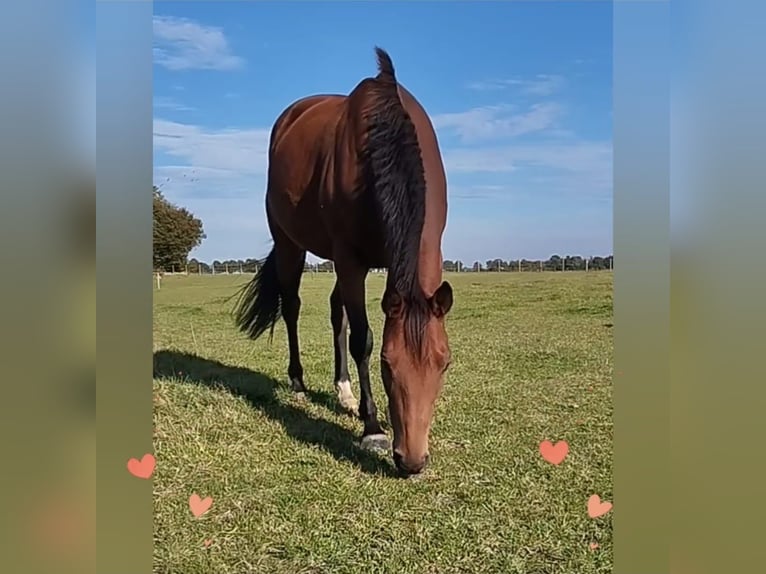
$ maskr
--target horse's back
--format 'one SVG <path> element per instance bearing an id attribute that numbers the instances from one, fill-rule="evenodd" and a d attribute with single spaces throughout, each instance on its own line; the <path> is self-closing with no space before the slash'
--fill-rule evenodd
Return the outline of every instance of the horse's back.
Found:
<path id="1" fill-rule="evenodd" d="M 301 193 L 311 182 L 316 180 L 316 171 L 321 171 L 333 142 L 332 135 L 346 97 L 338 95 L 315 95 L 298 100 L 285 109 L 275 123 L 271 136 L 269 151 L 269 177 L 272 184 L 279 188 L 290 188 L 292 194 Z"/>
<path id="2" fill-rule="evenodd" d="M 347 95 L 312 95 L 296 101 L 286 108 L 277 120 L 272 131 L 269 153 L 269 174 L 268 205 L 269 216 L 295 243 L 321 257 L 332 258 L 332 243 L 338 240 L 352 246 L 377 266 L 386 266 L 383 237 L 379 232 L 377 213 L 370 198 L 374 189 L 359 185 L 362 148 L 365 144 L 368 115 L 375 105 L 379 79 L 366 77 Z M 421 152 L 427 189 L 426 208 L 430 213 L 424 228 L 423 241 L 427 244 L 439 245 L 446 217 L 446 178 L 434 130 L 426 111 L 410 92 L 398 84 L 399 98 L 415 127 Z"/>
<path id="3" fill-rule="evenodd" d="M 321 138 L 322 130 L 326 129 L 330 124 L 336 121 L 339 109 L 345 100 L 346 96 L 331 94 L 309 96 L 299 99 L 288 106 L 277 119 L 271 132 L 270 151 L 273 152 L 281 146 L 286 146 L 316 142 L 317 138 Z"/>
<path id="4" fill-rule="evenodd" d="M 295 244 L 321 257 L 329 258 L 331 247 L 330 238 L 321 220 L 320 193 L 332 150 L 334 128 L 346 97 L 338 94 L 308 96 L 293 103 L 282 112 L 272 129 L 269 152 L 267 203 L 267 213 L 271 230 L 275 233 L 275 225 Z"/>

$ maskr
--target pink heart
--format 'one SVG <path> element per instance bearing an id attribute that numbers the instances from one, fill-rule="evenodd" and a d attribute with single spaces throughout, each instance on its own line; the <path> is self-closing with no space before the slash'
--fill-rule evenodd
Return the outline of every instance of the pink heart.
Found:
<path id="1" fill-rule="evenodd" d="M 189 506 L 192 513 L 196 518 L 208 511 L 212 504 L 212 497 L 207 497 L 201 500 L 200 496 L 195 493 L 190 496 L 189 501 Z"/>
<path id="2" fill-rule="evenodd" d="M 147 479 L 151 477 L 155 468 L 156 461 L 154 456 L 152 454 L 146 453 L 139 462 L 135 457 L 128 460 L 127 467 L 129 472 L 138 478 Z"/>
<path id="3" fill-rule="evenodd" d="M 550 441 L 546 440 L 540 443 L 539 448 L 540 453 L 546 461 L 555 465 L 559 464 L 564 460 L 568 453 L 569 447 L 567 441 L 559 441 L 554 446 Z"/>
<path id="4" fill-rule="evenodd" d="M 605 514 L 610 511 L 613 506 L 611 502 L 606 501 L 602 502 L 598 494 L 593 494 L 588 500 L 588 515 L 592 518 L 596 518 Z"/>

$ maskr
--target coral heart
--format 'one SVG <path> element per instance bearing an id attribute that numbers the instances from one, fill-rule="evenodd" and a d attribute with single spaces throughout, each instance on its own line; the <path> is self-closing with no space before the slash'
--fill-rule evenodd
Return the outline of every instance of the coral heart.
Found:
<path id="1" fill-rule="evenodd" d="M 592 551 L 598 548 L 599 546 L 599 544 L 595 542 L 591 542 L 589 545 L 590 550 L 592 550 Z"/>
<path id="2" fill-rule="evenodd" d="M 588 500 L 588 515 L 592 518 L 596 518 L 605 514 L 610 511 L 613 506 L 611 502 L 605 501 L 602 502 L 600 498 L 597 494 L 593 494 Z"/>
<path id="3" fill-rule="evenodd" d="M 546 440 L 540 443 L 539 448 L 540 453 L 546 461 L 555 465 L 559 464 L 564 460 L 568 453 L 569 448 L 567 442 L 563 441 L 559 441 L 554 446 L 550 441 Z"/>
<path id="4" fill-rule="evenodd" d="M 128 460 L 127 467 L 129 472 L 133 475 L 139 478 L 146 479 L 150 478 L 152 476 L 156 462 L 155 458 L 152 454 L 146 453 L 139 462 L 135 457 Z"/>
<path id="5" fill-rule="evenodd" d="M 209 509 L 212 504 L 212 497 L 207 497 L 201 500 L 200 496 L 195 493 L 190 496 L 189 501 L 189 506 L 192 513 L 195 517 L 198 517 L 205 513 Z"/>

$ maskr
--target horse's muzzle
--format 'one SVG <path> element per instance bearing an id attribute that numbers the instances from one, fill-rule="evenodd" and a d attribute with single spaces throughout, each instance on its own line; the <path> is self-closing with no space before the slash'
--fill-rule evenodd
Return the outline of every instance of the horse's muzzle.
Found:
<path id="1" fill-rule="evenodd" d="M 405 459 L 400 452 L 394 450 L 393 459 L 397 468 L 401 473 L 409 476 L 419 474 L 425 469 L 429 461 L 429 454 L 424 455 L 420 460 L 413 461 Z"/>

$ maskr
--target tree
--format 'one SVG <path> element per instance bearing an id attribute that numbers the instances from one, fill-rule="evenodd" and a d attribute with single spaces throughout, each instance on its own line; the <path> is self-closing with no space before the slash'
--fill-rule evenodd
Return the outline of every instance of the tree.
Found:
<path id="1" fill-rule="evenodd" d="M 558 255 L 552 255 L 544 264 L 545 269 L 549 271 L 558 271 L 562 270 L 562 262 L 563 264 L 562 258 Z"/>
<path id="2" fill-rule="evenodd" d="M 585 260 L 580 256 L 572 256 L 567 258 L 566 265 L 567 269 L 576 270 L 585 270 Z"/>
<path id="3" fill-rule="evenodd" d="M 206 238 L 201 221 L 184 208 L 173 205 L 165 198 L 157 187 L 153 185 L 153 269 L 169 271 L 176 266 L 179 270 L 186 265 L 188 256 L 192 249 L 200 245 L 202 240 Z"/>
<path id="4" fill-rule="evenodd" d="M 497 272 L 502 271 L 507 271 L 508 267 L 506 262 L 499 258 L 488 260 L 486 262 L 486 269 L 489 271 L 493 271 Z"/>

